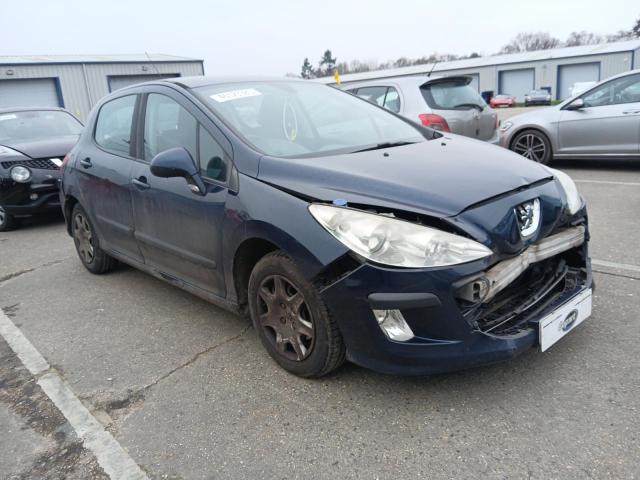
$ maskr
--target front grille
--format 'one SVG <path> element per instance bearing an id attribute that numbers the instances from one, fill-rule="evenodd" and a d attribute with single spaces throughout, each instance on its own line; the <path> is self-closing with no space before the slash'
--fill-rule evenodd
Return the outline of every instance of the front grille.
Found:
<path id="1" fill-rule="evenodd" d="M 464 316 L 475 329 L 488 334 L 503 336 L 515 334 L 528 328 L 528 320 L 534 316 L 548 311 L 564 302 L 584 287 L 587 277 L 582 247 L 578 247 L 538 263 L 533 264 L 505 289 L 488 302 L 475 304 L 459 300 L 459 305 Z"/>
<path id="2" fill-rule="evenodd" d="M 13 161 L 9 161 L 1 162 L 2 168 L 9 169 L 17 165 L 21 165 L 30 168 L 34 169 L 53 170 L 59 170 L 59 167 L 48 158 L 42 158 L 38 159 L 21 160 Z"/>

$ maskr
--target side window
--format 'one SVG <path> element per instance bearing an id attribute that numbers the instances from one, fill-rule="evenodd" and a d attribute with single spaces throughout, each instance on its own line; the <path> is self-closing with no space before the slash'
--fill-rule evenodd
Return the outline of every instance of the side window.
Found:
<path id="1" fill-rule="evenodd" d="M 226 181 L 228 168 L 225 159 L 225 154 L 222 148 L 206 130 L 201 126 L 199 126 L 198 154 L 201 174 L 205 177 L 223 182 Z"/>
<path id="2" fill-rule="evenodd" d="M 97 144 L 107 150 L 117 153 L 126 155 L 130 155 L 131 134 L 133 119 L 133 115 L 136 99 L 136 95 L 130 95 L 115 99 L 104 104 L 99 111 L 94 134 L 94 138 Z"/>
<path id="3" fill-rule="evenodd" d="M 178 147 L 184 147 L 191 155 L 195 162 L 197 158 L 197 134 L 198 124 L 195 118 L 184 108 L 171 98 L 164 95 L 151 93 L 147 98 L 144 133 L 144 159 L 150 161 L 154 156 L 163 151 Z"/>
<path id="4" fill-rule="evenodd" d="M 387 87 L 381 86 L 376 86 L 372 87 L 365 87 L 359 88 L 356 95 L 372 103 L 376 104 L 380 106 L 384 106 L 384 101 L 387 90 Z"/>
<path id="5" fill-rule="evenodd" d="M 399 95 L 396 89 L 392 87 L 389 87 L 384 102 L 384 108 L 385 108 L 397 114 L 400 110 L 400 105 L 401 107 Z"/>
<path id="6" fill-rule="evenodd" d="M 613 80 L 604 84 L 582 97 L 586 107 L 593 107 L 609 105 L 622 104 L 640 102 L 640 75 L 630 75 Z"/>

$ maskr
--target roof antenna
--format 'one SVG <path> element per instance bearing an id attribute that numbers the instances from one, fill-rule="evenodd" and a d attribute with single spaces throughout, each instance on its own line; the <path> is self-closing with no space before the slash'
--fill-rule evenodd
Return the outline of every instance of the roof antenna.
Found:
<path id="1" fill-rule="evenodd" d="M 437 62 L 439 61 L 435 60 L 433 65 L 431 69 L 427 75 L 427 77 L 430 77 L 435 68 L 435 66 L 439 63 Z"/>
<path id="2" fill-rule="evenodd" d="M 158 71 L 157 66 L 153 62 L 150 56 L 147 51 L 144 51 L 145 55 L 158 76 L 159 76 L 163 75 Z"/>

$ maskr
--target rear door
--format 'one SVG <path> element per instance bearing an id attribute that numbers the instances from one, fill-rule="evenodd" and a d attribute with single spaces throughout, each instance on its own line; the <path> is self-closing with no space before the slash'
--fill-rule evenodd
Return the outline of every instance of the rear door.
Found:
<path id="1" fill-rule="evenodd" d="M 581 96 L 584 102 L 584 108 L 577 110 L 562 110 L 558 127 L 559 135 L 559 154 L 583 155 L 629 155 L 638 154 L 640 150 L 640 73 L 617 78 L 605 83 Z"/>
<path id="2" fill-rule="evenodd" d="M 101 106 L 97 116 L 91 142 L 84 142 L 78 145 L 76 169 L 79 175 L 79 183 L 82 194 L 81 203 L 88 213 L 99 233 L 103 248 L 114 251 L 140 262 L 142 258 L 133 234 L 133 220 L 130 187 L 130 176 L 135 162 L 133 158 L 134 119 L 139 103 L 139 95 L 129 94 L 112 99 Z"/>
<path id="3" fill-rule="evenodd" d="M 447 122 L 452 132 L 469 137 L 481 140 L 489 140 L 494 137 L 496 129 L 496 114 L 484 101 L 476 89 L 470 86 L 471 79 L 467 77 L 450 77 L 428 81 L 420 87 L 423 98 L 434 114 L 442 116 Z"/>
<path id="4" fill-rule="evenodd" d="M 222 232 L 231 161 L 231 145 L 210 120 L 181 94 L 169 88 L 153 87 L 154 92 L 146 94 L 139 116 L 141 125 L 138 129 L 138 158 L 132 174 L 132 192 L 136 239 L 148 265 L 169 276 L 220 296 L 225 296 L 225 287 L 222 265 Z M 183 147 L 189 152 L 200 170 L 207 188 L 206 195 L 202 196 L 192 192 L 184 178 L 156 178 L 150 171 L 150 163 L 154 156 L 161 152 L 176 147 Z"/>

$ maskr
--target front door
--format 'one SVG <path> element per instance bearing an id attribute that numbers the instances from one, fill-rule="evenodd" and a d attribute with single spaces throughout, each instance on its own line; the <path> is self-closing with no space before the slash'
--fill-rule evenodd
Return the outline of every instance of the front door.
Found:
<path id="1" fill-rule="evenodd" d="M 134 228 L 130 188 L 130 178 L 135 161 L 132 156 L 133 120 L 138 99 L 138 95 L 126 95 L 109 101 L 100 108 L 96 122 L 93 142 L 86 142 L 76 155 L 77 169 L 82 196 L 81 203 L 97 228 L 103 249 L 114 251 L 142 263 L 142 257 L 133 234 Z"/>
<path id="2" fill-rule="evenodd" d="M 605 83 L 582 96 L 584 107 L 578 110 L 562 110 L 558 127 L 559 139 L 558 154 L 585 155 L 627 155 L 638 154 L 640 150 L 640 74 L 617 78 Z"/>
<path id="3" fill-rule="evenodd" d="M 132 173 L 132 190 L 135 236 L 147 264 L 157 270 L 192 285 L 221 296 L 225 295 L 224 273 L 222 263 L 222 227 L 228 190 L 226 186 L 230 163 L 229 148 L 223 149 L 221 145 L 226 140 L 210 125 L 204 126 L 208 120 L 183 97 L 168 89 L 163 94 L 153 93 L 146 95 L 144 110 L 140 117 L 144 119 L 140 149 L 139 153 L 140 159 L 136 164 Z M 177 147 L 185 147 L 199 167 L 207 188 L 206 195 L 194 194 L 184 178 L 156 178 L 150 171 L 150 162 L 156 154 Z"/>

